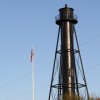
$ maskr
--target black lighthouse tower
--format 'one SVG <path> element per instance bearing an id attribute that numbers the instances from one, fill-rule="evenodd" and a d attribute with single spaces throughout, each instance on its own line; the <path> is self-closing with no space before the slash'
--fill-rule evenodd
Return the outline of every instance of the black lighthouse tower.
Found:
<path id="1" fill-rule="evenodd" d="M 59 9 L 59 15 L 54 19 L 56 19 L 56 23 L 59 27 L 57 41 L 55 53 L 55 55 L 53 67 L 51 82 L 49 96 L 48 100 L 72 100 L 67 98 L 69 97 L 70 98 L 73 96 L 79 100 L 80 100 L 81 93 L 82 95 L 85 93 L 85 98 L 89 100 L 89 95 L 86 80 L 83 65 L 81 56 L 79 46 L 77 37 L 75 29 L 75 24 L 79 23 L 78 22 L 77 16 L 74 13 L 74 9 L 72 8 L 67 7 L 67 5 L 64 6 L 66 7 Z M 84 91 L 85 91 L 83 94 L 82 93 Z"/>

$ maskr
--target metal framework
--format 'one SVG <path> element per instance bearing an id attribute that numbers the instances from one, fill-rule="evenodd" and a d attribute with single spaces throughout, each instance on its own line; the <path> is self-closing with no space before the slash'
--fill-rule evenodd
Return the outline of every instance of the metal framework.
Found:
<path id="1" fill-rule="evenodd" d="M 78 100 L 80 100 L 79 96 L 83 96 L 85 100 L 89 100 L 89 94 L 87 85 L 85 75 L 84 69 L 81 56 L 80 50 L 76 33 L 75 29 L 74 24 L 77 24 L 78 21 L 76 15 L 73 14 L 74 9 L 67 7 L 67 5 L 64 6 L 66 7 L 59 9 L 60 15 L 59 14 L 56 18 L 56 24 L 59 25 L 59 29 L 58 32 L 56 48 L 55 53 L 53 68 L 51 81 L 49 95 L 48 100 L 68 100 L 63 98 L 67 95 L 71 96 L 74 95 L 78 97 Z"/>

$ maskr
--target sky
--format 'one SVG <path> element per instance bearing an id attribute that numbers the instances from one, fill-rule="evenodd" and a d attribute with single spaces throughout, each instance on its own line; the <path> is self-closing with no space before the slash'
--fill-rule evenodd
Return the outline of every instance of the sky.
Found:
<path id="1" fill-rule="evenodd" d="M 59 9 L 63 7 L 66 4 L 70 7 L 74 8 L 74 12 L 78 17 L 78 24 L 76 25 L 75 26 L 78 39 L 84 66 L 86 78 L 88 86 L 89 91 L 91 94 L 94 93 L 100 96 L 100 78 L 99 80 L 100 72 L 100 27 L 99 23 L 100 21 L 100 0 L 66 0 L 0 0 L 0 100 L 32 100 L 32 69 L 30 61 L 30 55 L 32 46 L 34 49 L 34 54 L 35 86 L 35 100 L 46 100 L 48 99 L 52 70 L 55 50 L 56 46 L 56 42 L 58 30 L 58 26 L 55 23 L 55 18 L 59 13 Z"/>

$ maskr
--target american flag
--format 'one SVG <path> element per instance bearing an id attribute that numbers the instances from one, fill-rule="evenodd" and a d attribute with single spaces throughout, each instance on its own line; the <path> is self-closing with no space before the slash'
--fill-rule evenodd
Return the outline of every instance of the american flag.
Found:
<path id="1" fill-rule="evenodd" d="M 31 62 L 33 62 L 34 58 L 34 52 L 32 48 L 31 50 Z"/>

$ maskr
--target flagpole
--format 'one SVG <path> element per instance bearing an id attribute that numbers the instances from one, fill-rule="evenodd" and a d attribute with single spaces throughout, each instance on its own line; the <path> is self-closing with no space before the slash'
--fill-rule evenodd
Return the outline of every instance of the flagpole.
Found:
<path id="1" fill-rule="evenodd" d="M 31 53 L 31 58 L 32 70 L 32 100 L 34 100 L 34 52 L 32 48 Z"/>

